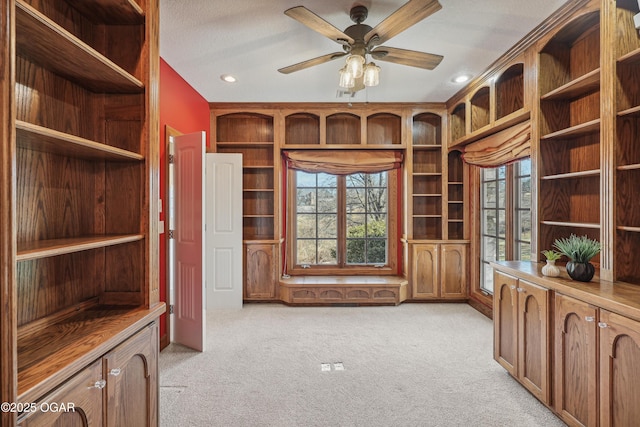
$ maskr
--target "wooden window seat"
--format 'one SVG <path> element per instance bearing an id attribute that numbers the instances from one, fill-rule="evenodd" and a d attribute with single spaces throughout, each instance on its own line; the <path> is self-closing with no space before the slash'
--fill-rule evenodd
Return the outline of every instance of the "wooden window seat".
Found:
<path id="1" fill-rule="evenodd" d="M 342 304 L 371 305 L 397 305 L 406 300 L 408 282 L 406 278 L 399 276 L 293 276 L 289 278 L 281 278 L 279 282 L 280 288 L 280 298 L 283 302 L 294 305 L 338 305 Z"/>

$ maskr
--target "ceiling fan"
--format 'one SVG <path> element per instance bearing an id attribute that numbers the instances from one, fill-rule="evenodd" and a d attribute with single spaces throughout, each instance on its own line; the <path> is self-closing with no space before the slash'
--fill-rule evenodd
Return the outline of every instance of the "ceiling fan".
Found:
<path id="1" fill-rule="evenodd" d="M 434 13 L 443 8 L 437 0 L 410 0 L 373 28 L 368 25 L 362 23 L 368 17 L 368 10 L 365 6 L 357 5 L 350 10 L 350 18 L 355 24 L 341 31 L 302 5 L 287 9 L 284 13 L 315 31 L 342 45 L 343 51 L 334 52 L 279 69 L 281 73 L 287 74 L 298 71 L 336 59 L 347 55 L 364 57 L 369 54 L 373 59 L 431 70 L 435 68 L 442 60 L 444 56 L 410 50 L 383 46 L 381 44 Z M 354 92 L 364 88 L 363 78 L 359 75 L 350 91 Z"/>

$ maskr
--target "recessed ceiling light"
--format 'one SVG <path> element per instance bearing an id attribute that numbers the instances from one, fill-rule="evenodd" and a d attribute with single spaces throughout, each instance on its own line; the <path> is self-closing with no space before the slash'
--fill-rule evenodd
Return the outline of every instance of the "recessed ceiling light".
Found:
<path id="1" fill-rule="evenodd" d="M 219 77 L 222 79 L 222 80 L 228 83 L 233 83 L 237 81 L 237 79 L 233 76 L 229 74 L 224 74 Z"/>
<path id="2" fill-rule="evenodd" d="M 470 75 L 466 74 L 461 74 L 456 76 L 451 80 L 455 83 L 463 83 L 468 81 L 471 77 Z"/>

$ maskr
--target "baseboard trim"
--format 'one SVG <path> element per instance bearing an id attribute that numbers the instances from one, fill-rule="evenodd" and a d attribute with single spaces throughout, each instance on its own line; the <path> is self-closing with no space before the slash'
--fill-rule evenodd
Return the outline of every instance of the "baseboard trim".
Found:
<path id="1" fill-rule="evenodd" d="M 477 300 L 476 300 L 472 297 L 470 297 L 467 302 L 473 308 L 481 313 L 487 317 L 491 319 L 493 319 L 493 312 L 492 308 Z"/>

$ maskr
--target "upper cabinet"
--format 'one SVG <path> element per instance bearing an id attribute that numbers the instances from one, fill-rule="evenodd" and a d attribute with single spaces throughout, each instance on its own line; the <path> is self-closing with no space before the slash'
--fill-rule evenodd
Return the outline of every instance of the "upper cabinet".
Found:
<path id="1" fill-rule="evenodd" d="M 476 85 L 473 90 L 459 98 L 455 98 L 449 110 L 450 131 L 449 148 L 459 148 L 508 128 L 516 124 L 529 119 L 531 107 L 525 84 L 525 72 L 529 70 L 530 66 L 525 55 L 521 56 Z"/>
<path id="2" fill-rule="evenodd" d="M 406 145 L 403 139 L 403 110 L 391 106 L 387 111 L 361 107 L 333 106 L 321 109 L 322 103 L 299 110 L 291 111 L 289 107 L 296 108 L 294 104 L 281 109 L 281 113 L 284 119 L 284 138 L 280 145 L 284 148 L 318 148 L 341 149 L 368 148 L 404 148 Z"/>

